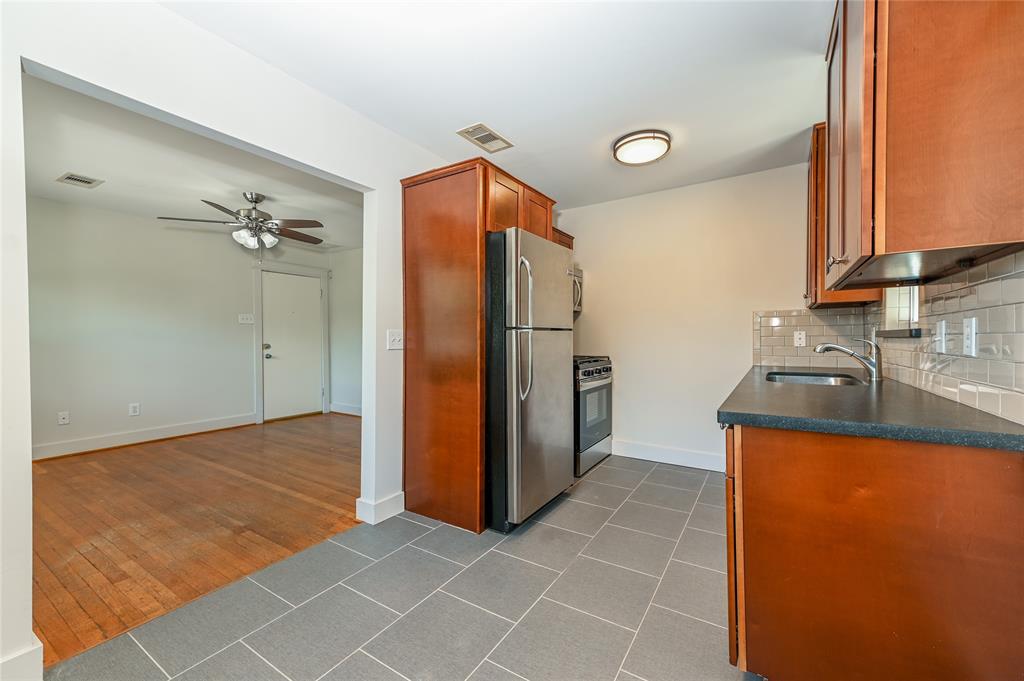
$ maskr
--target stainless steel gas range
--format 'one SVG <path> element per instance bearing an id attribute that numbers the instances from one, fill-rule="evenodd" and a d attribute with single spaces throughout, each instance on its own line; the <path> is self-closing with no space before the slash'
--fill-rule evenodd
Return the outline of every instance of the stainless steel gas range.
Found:
<path id="1" fill-rule="evenodd" d="M 575 476 L 579 478 L 595 465 L 611 454 L 612 394 L 612 365 L 609 356 L 594 356 L 576 355 L 574 359 L 574 375 L 575 395 L 574 404 L 575 426 Z"/>

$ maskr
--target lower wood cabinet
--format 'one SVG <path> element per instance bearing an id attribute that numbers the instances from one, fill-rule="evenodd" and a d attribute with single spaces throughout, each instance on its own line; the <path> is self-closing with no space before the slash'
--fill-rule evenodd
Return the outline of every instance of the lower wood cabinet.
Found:
<path id="1" fill-rule="evenodd" d="M 776 681 L 834 680 L 941 681 L 1020 679 L 1024 663 L 1024 454 L 1006 451 L 737 426 L 727 434 L 727 536 L 730 660 L 739 667 Z"/>

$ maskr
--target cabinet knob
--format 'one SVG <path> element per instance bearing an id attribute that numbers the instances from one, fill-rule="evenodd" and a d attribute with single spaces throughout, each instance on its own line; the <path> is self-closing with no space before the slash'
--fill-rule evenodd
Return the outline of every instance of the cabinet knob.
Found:
<path id="1" fill-rule="evenodd" d="M 832 269 L 830 268 L 837 264 L 842 264 L 848 262 L 848 257 L 837 258 L 834 256 L 829 256 L 826 262 L 827 269 Z"/>

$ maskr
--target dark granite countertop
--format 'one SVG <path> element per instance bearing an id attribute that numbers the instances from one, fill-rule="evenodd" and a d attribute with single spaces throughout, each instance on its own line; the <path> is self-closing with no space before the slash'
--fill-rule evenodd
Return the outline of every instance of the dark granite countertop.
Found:
<path id="1" fill-rule="evenodd" d="M 776 367 L 753 366 L 718 410 L 718 423 L 924 442 L 1009 450 L 1024 452 L 1024 426 L 955 402 L 903 383 L 887 379 L 876 384 L 844 386 L 827 386 L 769 382 L 764 379 L 768 372 L 781 370 Z M 865 379 L 866 372 L 842 368 L 839 372 Z M 826 372 L 825 370 L 790 369 L 794 371 Z"/>

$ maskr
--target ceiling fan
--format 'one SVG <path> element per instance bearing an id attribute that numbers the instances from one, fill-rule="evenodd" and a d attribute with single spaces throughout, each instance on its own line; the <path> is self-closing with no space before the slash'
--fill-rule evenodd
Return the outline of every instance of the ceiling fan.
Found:
<path id="1" fill-rule="evenodd" d="M 294 230 L 324 227 L 319 221 L 304 219 L 274 219 L 270 214 L 255 207 L 266 199 L 265 195 L 254 192 L 243 192 L 244 199 L 251 204 L 249 208 L 244 208 L 234 211 L 216 203 L 203 199 L 202 202 L 234 218 L 233 220 L 216 220 L 160 216 L 156 219 L 219 224 L 242 228 L 232 232 L 233 239 L 242 246 L 254 250 L 262 245 L 268 248 L 275 246 L 282 237 L 312 244 L 320 244 L 324 240 Z"/>

